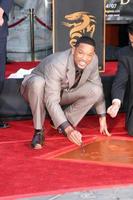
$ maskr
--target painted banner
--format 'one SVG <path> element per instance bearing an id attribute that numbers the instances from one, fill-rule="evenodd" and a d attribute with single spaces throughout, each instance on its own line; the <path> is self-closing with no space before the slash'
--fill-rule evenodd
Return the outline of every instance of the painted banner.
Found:
<path id="1" fill-rule="evenodd" d="M 53 51 L 55 52 L 65 50 L 68 48 L 73 47 L 77 39 L 83 35 L 87 35 L 95 39 L 96 43 L 96 53 L 98 54 L 99 60 L 99 69 L 100 71 L 104 71 L 105 61 L 105 55 L 104 48 L 105 44 L 104 31 L 105 27 L 104 14 L 104 8 L 105 10 L 104 4 L 105 4 L 104 0 L 92 0 L 53 0 Z"/>
<path id="2" fill-rule="evenodd" d="M 106 22 L 118 24 L 123 24 L 128 23 L 133 20 L 133 0 L 106 0 Z"/>

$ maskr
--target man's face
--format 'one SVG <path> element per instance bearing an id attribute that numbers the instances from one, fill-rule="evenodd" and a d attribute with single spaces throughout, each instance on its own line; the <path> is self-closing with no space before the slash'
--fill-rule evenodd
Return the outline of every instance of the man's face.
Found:
<path id="1" fill-rule="evenodd" d="M 80 43 L 79 46 L 73 48 L 72 51 L 74 59 L 74 61 L 78 68 L 79 67 L 80 69 L 84 69 L 87 65 L 91 63 L 93 56 L 94 56 L 95 50 L 93 46 L 85 43 Z"/>
<path id="2" fill-rule="evenodd" d="M 133 46 L 133 34 L 129 33 L 129 38 L 132 48 Z"/>

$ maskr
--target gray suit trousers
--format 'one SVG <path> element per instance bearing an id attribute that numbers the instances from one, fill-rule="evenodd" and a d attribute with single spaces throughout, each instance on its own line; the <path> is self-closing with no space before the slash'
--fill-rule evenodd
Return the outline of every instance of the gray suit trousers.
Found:
<path id="1" fill-rule="evenodd" d="M 46 113 L 45 108 L 44 95 L 45 81 L 42 77 L 32 74 L 28 76 L 27 76 L 22 83 L 21 88 L 21 93 L 29 104 L 30 106 L 33 118 L 33 124 L 35 129 L 42 129 L 43 127 Z"/>
<path id="2" fill-rule="evenodd" d="M 69 105 L 64 111 L 67 119 L 73 126 L 77 126 L 77 125 L 80 121 L 90 109 L 94 106 L 96 107 L 96 110 L 98 114 L 102 114 L 105 112 L 105 104 L 103 95 L 103 91 L 101 87 L 95 84 L 90 82 L 86 82 L 86 83 L 78 88 L 68 91 L 64 91 L 61 100 L 61 105 Z M 104 112 L 102 113 L 101 113 L 101 109 Z"/>
<path id="3" fill-rule="evenodd" d="M 84 116 L 92 107 L 92 106 L 96 105 L 97 109 L 96 109 L 98 114 L 102 114 L 100 113 L 101 109 L 101 106 L 103 109 L 104 105 L 103 96 L 103 92 L 101 87 L 95 84 L 90 82 L 86 82 L 86 83 L 78 88 L 78 87 L 71 90 L 64 90 L 62 95 L 60 104 L 63 105 L 68 105 L 66 109 L 64 111 L 66 118 L 73 126 L 76 126 Z M 45 81 L 42 77 L 32 74 L 28 76 L 27 76 L 22 83 L 21 89 L 21 93 L 28 102 L 32 111 L 34 128 L 37 129 L 42 129 L 43 127 L 46 113 L 45 106 L 44 97 L 45 85 Z"/>

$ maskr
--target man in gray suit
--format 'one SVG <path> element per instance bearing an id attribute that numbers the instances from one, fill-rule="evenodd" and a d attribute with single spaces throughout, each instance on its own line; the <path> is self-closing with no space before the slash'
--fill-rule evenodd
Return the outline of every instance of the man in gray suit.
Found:
<path id="1" fill-rule="evenodd" d="M 102 84 L 99 74 L 98 65 L 98 59 L 95 53 L 95 42 L 91 37 L 83 36 L 77 40 L 75 47 L 62 52 L 58 52 L 51 55 L 47 57 L 34 69 L 30 75 L 26 76 L 22 83 L 21 89 L 21 93 L 29 103 L 33 116 L 33 120 L 35 131 L 32 141 L 32 147 L 36 149 L 42 148 L 44 137 L 43 125 L 44 123 L 46 113 L 45 108 L 46 107 L 55 127 L 60 130 L 67 136 L 69 140 L 78 145 L 82 145 L 82 136 L 80 132 L 75 128 L 80 121 L 89 110 L 94 106 L 99 116 L 100 128 L 100 133 L 110 136 L 110 134 L 107 129 L 106 118 L 106 114 L 105 103 Z M 61 105 L 69 105 L 63 110 Z M 81 76 L 78 78 L 79 74 Z"/>

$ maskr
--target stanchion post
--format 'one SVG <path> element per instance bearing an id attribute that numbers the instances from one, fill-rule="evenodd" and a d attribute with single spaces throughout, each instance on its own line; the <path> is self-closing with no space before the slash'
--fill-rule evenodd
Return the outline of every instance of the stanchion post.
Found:
<path id="1" fill-rule="evenodd" d="M 29 9 L 30 19 L 30 36 L 31 50 L 31 60 L 34 61 L 35 59 L 35 52 L 34 37 L 34 20 L 35 14 L 34 13 L 34 9 L 32 8 L 33 9 Z"/>

